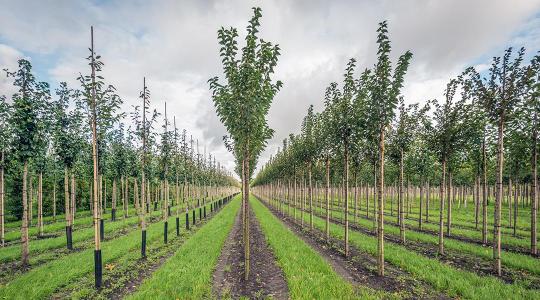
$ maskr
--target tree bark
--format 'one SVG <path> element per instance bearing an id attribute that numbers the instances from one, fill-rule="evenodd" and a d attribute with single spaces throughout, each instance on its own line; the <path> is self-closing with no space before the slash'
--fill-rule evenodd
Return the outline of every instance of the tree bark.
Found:
<path id="1" fill-rule="evenodd" d="M 349 164 L 349 155 L 348 142 L 349 141 L 345 140 L 344 147 L 344 185 L 343 189 L 344 195 L 344 218 L 345 224 L 344 233 L 345 253 L 345 257 L 349 257 L 349 216 L 348 209 L 349 203 L 348 198 Z"/>
<path id="2" fill-rule="evenodd" d="M 313 163 L 309 162 L 308 167 L 308 172 L 309 196 L 310 216 L 310 229 L 313 230 L 313 195 L 312 176 L 312 164 Z"/>
<path id="3" fill-rule="evenodd" d="M 497 162 L 496 179 L 495 204 L 494 215 L 494 231 L 493 244 L 494 266 L 495 272 L 501 277 L 501 231 L 500 225 L 501 219 L 501 201 L 503 193 L 503 185 L 502 180 L 504 161 L 503 162 L 504 156 L 503 152 L 504 148 L 503 140 L 504 126 L 504 111 L 500 117 L 498 128 Z"/>
<path id="4" fill-rule="evenodd" d="M 21 232 L 21 242 L 22 246 L 21 251 L 21 262 L 23 267 L 27 266 L 29 262 L 29 249 L 28 226 L 28 212 L 27 189 L 28 164 L 29 162 L 25 161 L 23 169 L 23 189 L 22 194 L 23 210 Z"/>
<path id="5" fill-rule="evenodd" d="M 448 175 L 448 181 L 447 204 L 447 215 L 446 232 L 447 236 L 451 236 L 451 221 L 452 217 L 453 195 L 455 195 L 453 192 L 453 181 L 452 174 L 449 170 Z"/>
<path id="6" fill-rule="evenodd" d="M 485 137 L 482 146 L 482 161 L 483 165 L 482 172 L 483 172 L 482 179 L 482 241 L 484 245 L 487 245 L 487 211 L 488 199 L 487 172 L 487 161 L 486 152 Z"/>
<path id="7" fill-rule="evenodd" d="M 403 208 L 404 200 L 404 154 L 402 148 L 400 151 L 400 159 L 399 182 L 398 205 L 399 224 L 400 230 L 400 239 L 401 243 L 405 244 L 405 236 L 404 213 L 404 206 Z"/>
<path id="8" fill-rule="evenodd" d="M 330 189 L 330 159 L 328 155 L 326 158 L 326 173 L 325 177 L 326 181 L 325 193 L 326 209 L 326 221 L 325 225 L 326 239 L 328 243 L 330 240 L 329 226 L 330 220 L 330 199 L 329 195 Z"/>
<path id="9" fill-rule="evenodd" d="M 380 131 L 379 148 L 379 169 L 378 196 L 378 226 L 377 230 L 378 240 L 378 276 L 384 276 L 384 155 L 385 147 L 384 143 L 385 137 L 385 132 L 383 127 Z"/>
<path id="10" fill-rule="evenodd" d="M 536 119 L 534 123 L 535 125 L 533 131 L 532 145 L 533 149 L 532 150 L 531 165 L 532 171 L 531 194 L 531 255 L 536 256 L 538 255 L 537 246 L 537 221 L 538 199 L 538 184 L 537 163 L 538 159 L 537 134 L 537 125 Z"/>
<path id="11" fill-rule="evenodd" d="M 439 212 L 439 254 L 444 255 L 444 236 L 443 232 L 444 224 L 444 198 L 445 194 L 446 176 L 446 158 L 444 157 L 442 161 L 442 175 L 440 187 Z"/>
<path id="12" fill-rule="evenodd" d="M 40 172 L 38 176 L 38 226 L 39 232 L 37 236 L 42 237 L 44 233 L 43 224 L 43 195 L 42 191 L 43 185 L 43 179 L 42 172 Z"/>

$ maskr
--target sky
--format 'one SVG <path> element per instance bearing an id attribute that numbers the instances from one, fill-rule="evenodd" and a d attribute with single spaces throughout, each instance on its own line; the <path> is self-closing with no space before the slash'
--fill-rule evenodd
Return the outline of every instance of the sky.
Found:
<path id="1" fill-rule="evenodd" d="M 480 71 L 487 69 L 493 56 L 500 56 L 507 47 L 526 47 L 528 58 L 540 50 L 540 0 L 485 0 L 319 1 L 315 0 L 215 1 L 206 0 L 192 1 L 158 0 L 151 1 L 101 0 L 88 1 L 58 0 L 44 1 L 0 0 L 0 69 L 16 69 L 17 59 L 26 58 L 32 62 L 37 79 L 49 82 L 54 89 L 63 80 L 76 89 L 79 85 L 76 79 L 79 73 L 88 73 L 87 57 L 90 38 L 90 25 L 94 26 L 95 49 L 105 64 L 103 73 L 107 82 L 113 84 L 124 102 L 121 110 L 129 112 L 140 102 L 138 97 L 145 76 L 151 95 L 152 107 L 162 112 L 166 101 L 169 117 L 175 116 L 178 128 L 187 130 L 202 145 L 230 170 L 234 169 L 233 156 L 225 149 L 222 138 L 227 133 L 215 113 L 207 80 L 215 76 L 223 77 L 216 32 L 222 26 L 239 28 L 241 48 L 245 31 L 254 6 L 262 7 L 261 31 L 260 37 L 280 46 L 281 52 L 274 77 L 285 84 L 274 100 L 267 119 L 275 134 L 259 160 L 259 166 L 275 152 L 290 132 L 297 132 L 309 105 L 313 104 L 318 112 L 322 109 L 325 88 L 333 81 L 341 83 L 346 63 L 351 57 L 357 60 L 358 71 L 374 66 L 376 55 L 376 31 L 379 22 L 387 19 L 394 61 L 408 49 L 413 55 L 402 93 L 407 103 L 424 102 L 430 99 L 441 99 L 447 82 L 469 66 L 474 66 Z M 14 91 L 11 80 L 0 74 L 0 94 L 10 96 Z"/>

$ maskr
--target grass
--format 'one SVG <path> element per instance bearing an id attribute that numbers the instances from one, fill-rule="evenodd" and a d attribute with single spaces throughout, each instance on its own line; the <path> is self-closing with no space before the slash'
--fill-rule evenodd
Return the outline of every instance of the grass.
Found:
<path id="1" fill-rule="evenodd" d="M 93 258 L 94 249 L 87 249 L 82 251 L 73 253 L 30 270 L 4 285 L 0 287 L 0 298 L 11 299 L 42 299 L 81 276 L 93 271 L 94 267 Z M 118 238 L 108 241 L 102 243 L 102 253 L 103 265 L 110 263 L 121 257 L 133 249 L 140 247 L 141 232 L 137 230 Z M 163 231 L 163 225 L 161 221 L 147 226 L 147 243 L 161 242 Z M 175 216 L 169 217 L 169 224 L 174 224 L 175 220 Z M 173 232 L 176 228 L 173 226 L 169 226 L 169 232 Z"/>
<path id="2" fill-rule="evenodd" d="M 540 275 L 540 264 L 537 258 L 524 254 L 515 253 L 503 250 L 501 253 L 502 264 L 509 267 L 528 271 L 535 274 Z M 449 249 L 461 252 L 468 253 L 486 260 L 492 260 L 492 248 L 457 240 L 450 238 L 445 238 L 444 243 L 445 249 Z M 406 233 L 406 239 L 421 242 L 429 243 L 434 245 L 438 245 L 438 236 L 433 234 L 419 232 L 417 231 L 408 230 Z M 385 233 L 399 236 L 399 227 L 385 223 Z M 372 220 L 367 220 L 363 218 L 359 218 L 356 224 L 362 227 L 370 229 L 373 224 Z M 344 212 L 334 212 L 333 218 L 338 219 L 343 219 Z M 314 211 L 324 212 L 319 208 L 314 208 Z M 352 222 L 352 217 L 350 217 L 350 222 Z M 491 244 L 491 238 L 489 241 Z"/>
<path id="3" fill-rule="evenodd" d="M 517 284 L 507 284 L 497 278 L 489 276 L 480 276 L 474 273 L 454 268 L 435 259 L 428 258 L 397 244 L 385 242 L 385 261 L 397 266 L 410 273 L 419 279 L 430 284 L 438 290 L 452 297 L 457 297 L 469 299 L 540 299 L 540 292 L 535 290 L 528 290 Z M 356 231 L 349 231 L 349 240 L 352 246 L 360 250 L 375 256 L 377 252 L 377 242 L 376 238 Z M 343 239 L 344 229 L 341 225 L 330 223 L 330 233 L 334 238 Z M 326 221 L 314 215 L 313 219 L 314 226 L 320 230 L 324 230 Z M 304 213 L 304 222 L 309 222 L 309 214 Z M 389 226 L 385 226 L 385 231 L 388 227 Z"/>
<path id="4" fill-rule="evenodd" d="M 268 242 L 274 253 L 280 266 L 283 270 L 289 287 L 289 295 L 291 299 L 378 299 L 388 295 L 365 288 L 354 289 L 352 285 L 333 271 L 331 267 L 328 263 L 303 241 L 292 232 L 283 224 L 265 207 L 257 200 L 252 197 L 250 202 Z"/>
<path id="5" fill-rule="evenodd" d="M 230 205 L 225 206 L 218 214 L 182 245 L 182 247 L 157 270 L 153 274 L 151 277 L 144 281 L 136 293 L 131 295 L 126 299 L 203 299 L 212 297 L 212 276 L 214 268 L 226 238 L 233 225 L 235 216 L 240 206 L 239 196 L 235 196 Z"/>

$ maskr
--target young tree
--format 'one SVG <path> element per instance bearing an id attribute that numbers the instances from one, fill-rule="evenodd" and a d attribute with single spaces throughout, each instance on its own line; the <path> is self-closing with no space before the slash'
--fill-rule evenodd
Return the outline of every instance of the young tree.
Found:
<path id="1" fill-rule="evenodd" d="M 444 255 L 444 201 L 447 171 L 447 165 L 449 161 L 461 144 L 463 140 L 463 120 L 461 117 L 464 110 L 464 103 L 463 99 L 459 101 L 454 102 L 454 96 L 459 83 L 457 79 L 452 79 L 447 85 L 445 93 L 446 101 L 442 104 L 434 102 L 435 111 L 433 117 L 435 123 L 433 128 L 427 130 L 432 133 L 429 138 L 431 147 L 438 159 L 441 166 L 441 174 L 439 204 L 439 254 Z"/>
<path id="2" fill-rule="evenodd" d="M 418 104 L 416 104 L 405 106 L 403 98 L 400 98 L 398 119 L 396 121 L 395 129 L 390 136 L 391 145 L 394 146 L 389 150 L 395 150 L 390 152 L 390 156 L 398 161 L 399 165 L 398 194 L 398 204 L 400 235 L 400 239 L 401 243 L 405 243 L 405 235 L 404 212 L 403 204 L 404 194 L 404 164 L 405 156 L 411 149 L 412 145 L 415 140 L 417 133 L 419 117 L 418 112 Z"/>
<path id="3" fill-rule="evenodd" d="M 531 176 L 531 241 L 531 255 L 536 256 L 538 255 L 537 243 L 537 225 L 538 203 L 538 149 L 538 128 L 540 124 L 540 54 L 537 54 L 532 60 L 530 66 L 528 66 L 526 75 L 528 79 L 526 87 L 527 91 L 524 104 L 521 110 L 525 115 L 526 131 L 530 134 Z"/>
<path id="4" fill-rule="evenodd" d="M 68 111 L 71 100 L 75 100 L 79 96 L 77 92 L 69 88 L 65 82 L 61 82 L 59 87 L 56 91 L 58 98 L 53 104 L 54 129 L 53 136 L 55 152 L 64 166 L 64 187 L 65 209 L 66 229 L 67 249 L 72 250 L 72 233 L 73 217 L 71 213 L 73 209 L 70 203 L 69 182 L 73 167 L 80 152 L 81 142 L 78 138 L 80 136 L 79 131 L 82 121 L 82 117 L 77 110 Z M 71 192 L 74 193 L 73 189 Z"/>
<path id="5" fill-rule="evenodd" d="M 279 54 L 279 47 L 263 40 L 258 37 L 261 16 L 261 8 L 253 8 L 254 15 L 247 26 L 246 46 L 242 48 L 242 55 L 238 59 L 238 31 L 234 28 L 226 29 L 222 27 L 218 32 L 218 37 L 226 82 L 224 85 L 220 83 L 218 77 L 211 78 L 209 82 L 213 100 L 218 115 L 229 133 L 229 149 L 233 151 L 237 162 L 237 170 L 241 174 L 243 190 L 244 236 L 245 258 L 245 280 L 249 275 L 250 258 L 249 251 L 248 202 L 249 194 L 249 180 L 252 176 L 254 163 L 264 148 L 268 139 L 273 135 L 273 130 L 269 127 L 265 118 L 275 95 L 282 85 L 281 81 L 273 82 L 272 78 Z"/>
<path id="6" fill-rule="evenodd" d="M 388 37 L 387 22 L 385 21 L 379 24 L 377 41 L 378 45 L 378 58 L 373 73 L 373 82 L 371 86 L 371 101 L 369 104 L 372 110 L 372 122 L 377 127 L 379 148 L 378 169 L 379 173 L 377 186 L 378 224 L 377 228 L 378 240 L 378 274 L 384 277 L 384 204 L 383 200 L 384 194 L 384 171 L 385 149 L 385 133 L 394 115 L 394 111 L 397 105 L 398 99 L 409 64 L 409 62 L 412 57 L 412 53 L 408 51 L 400 56 L 395 69 L 392 75 L 392 68 L 390 58 L 390 41 Z"/>
<path id="7" fill-rule="evenodd" d="M 500 276 L 501 274 L 501 205 L 503 194 L 503 184 L 502 180 L 504 161 L 504 135 L 506 122 L 511 119 L 519 102 L 522 98 L 525 82 L 527 81 L 524 70 L 521 66 L 525 49 L 521 48 L 512 60 L 512 47 L 505 51 L 504 57 L 494 57 L 489 73 L 489 79 L 480 79 L 480 76 L 475 76 L 480 95 L 480 101 L 484 106 L 491 122 L 497 125 L 497 155 L 496 178 L 495 206 L 494 215 L 494 236 L 493 245 L 494 267 L 495 272 Z"/>
<path id="8" fill-rule="evenodd" d="M 13 127 L 13 135 L 17 159 L 23 164 L 22 187 L 22 198 L 23 210 L 21 230 L 21 261 L 23 266 L 27 266 L 29 262 L 28 212 L 28 204 L 27 181 L 29 160 L 36 154 L 36 142 L 38 131 L 38 124 L 39 110 L 38 99 L 35 94 L 37 84 L 33 75 L 31 63 L 28 60 L 22 59 L 18 61 L 18 69 L 13 72 L 6 71 L 7 75 L 14 78 L 14 85 L 18 88 L 18 92 L 13 95 L 13 113 L 10 122 Z"/>

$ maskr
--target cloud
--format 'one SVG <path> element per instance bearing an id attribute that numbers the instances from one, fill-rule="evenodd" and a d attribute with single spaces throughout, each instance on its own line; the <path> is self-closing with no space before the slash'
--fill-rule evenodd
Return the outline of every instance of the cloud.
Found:
<path id="1" fill-rule="evenodd" d="M 0 12 L 0 50 L 0 64 L 7 64 L 24 54 L 32 58 L 46 53 L 53 61 L 46 67 L 33 65 L 53 82 L 67 81 L 74 86 L 78 85 L 75 79 L 79 72 L 88 73 L 85 58 L 88 54 L 90 25 L 95 25 L 96 51 L 104 57 L 106 79 L 115 85 L 125 102 L 122 109 L 129 110 L 140 101 L 137 96 L 142 87 L 142 78 L 146 76 L 152 95 L 152 106 L 162 111 L 166 100 L 170 116 L 176 115 L 178 128 L 185 128 L 205 145 L 232 171 L 234 164 L 233 158 L 223 146 L 222 137 L 226 132 L 215 113 L 206 81 L 213 76 L 222 76 L 222 66 L 218 55 L 217 30 L 221 27 L 238 27 L 242 40 L 252 6 L 259 5 L 264 9 L 260 37 L 280 45 L 282 52 L 274 77 L 284 82 L 283 88 L 277 95 L 268 115 L 269 125 L 277 131 L 259 161 L 264 162 L 281 144 L 281 140 L 298 129 L 309 104 L 314 104 L 317 110 L 322 109 L 325 86 L 334 81 L 341 83 L 345 65 L 351 56 L 357 59 L 359 72 L 375 63 L 377 22 L 388 20 L 394 60 L 407 49 L 415 53 L 402 91 L 407 102 L 422 102 L 428 99 L 440 98 L 448 80 L 469 65 L 485 66 L 493 55 L 498 55 L 507 46 L 524 45 L 536 51 L 540 45 L 540 1 L 434 1 L 415 0 L 403 1 L 288 1 L 284 0 L 264 1 L 177 1 L 169 0 L 147 1 L 64 1 L 47 2 L 37 1 L 5 1 Z M 7 55 L 6 48 L 14 50 L 17 55 Z M 0 79 L 0 87 L 4 90 L 6 80 Z"/>
<path id="2" fill-rule="evenodd" d="M 4 44 L 0 44 L 0 71 L 2 75 L 0 77 L 0 95 L 5 95 L 8 99 L 9 102 L 12 95 L 17 92 L 17 90 L 13 83 L 11 79 L 6 78 L 4 70 L 5 69 L 12 71 L 16 70 L 17 66 L 18 66 L 17 61 L 24 57 L 22 53 L 16 49 Z"/>

